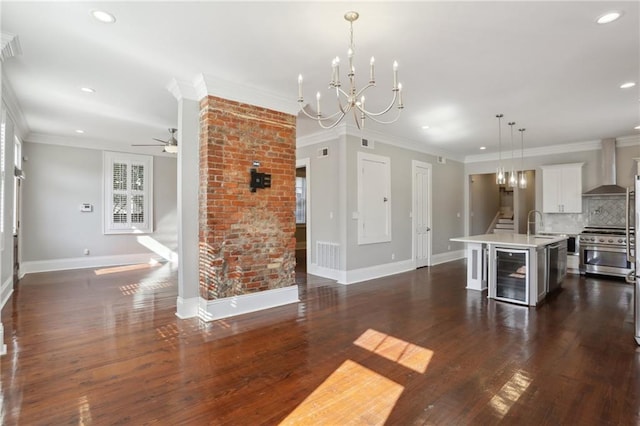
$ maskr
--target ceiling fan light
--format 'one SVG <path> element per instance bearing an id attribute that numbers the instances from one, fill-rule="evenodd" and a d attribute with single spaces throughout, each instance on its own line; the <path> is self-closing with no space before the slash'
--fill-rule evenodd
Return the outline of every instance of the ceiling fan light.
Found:
<path id="1" fill-rule="evenodd" d="M 165 152 L 174 154 L 178 152 L 178 148 L 177 145 L 168 145 L 164 147 L 163 151 Z"/>

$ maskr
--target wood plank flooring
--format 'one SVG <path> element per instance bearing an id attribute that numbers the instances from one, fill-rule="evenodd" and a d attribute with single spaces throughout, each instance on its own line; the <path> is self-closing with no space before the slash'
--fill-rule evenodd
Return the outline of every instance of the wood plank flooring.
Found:
<path id="1" fill-rule="evenodd" d="M 27 275 L 2 312 L 8 354 L 0 359 L 0 423 L 7 425 L 104 425 L 135 424 L 183 425 L 372 424 L 409 425 L 507 424 L 530 425 L 640 425 L 640 351 L 633 339 L 633 288 L 620 281 L 569 275 L 562 290 L 536 309 L 487 300 L 486 293 L 465 290 L 465 262 L 458 261 L 345 287 L 301 272 L 298 277 L 301 303 L 208 323 L 196 319 L 180 320 L 175 316 L 176 272 L 171 266 L 54 272 Z"/>

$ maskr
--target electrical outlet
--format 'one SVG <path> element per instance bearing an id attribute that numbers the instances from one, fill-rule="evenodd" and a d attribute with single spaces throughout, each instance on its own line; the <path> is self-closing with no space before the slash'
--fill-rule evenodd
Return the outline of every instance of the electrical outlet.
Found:
<path id="1" fill-rule="evenodd" d="M 393 260 L 395 260 L 395 253 L 392 253 L 391 258 Z"/>
<path id="2" fill-rule="evenodd" d="M 88 255 L 90 254 L 90 250 L 87 248 L 85 248 L 84 251 L 84 255 Z"/>

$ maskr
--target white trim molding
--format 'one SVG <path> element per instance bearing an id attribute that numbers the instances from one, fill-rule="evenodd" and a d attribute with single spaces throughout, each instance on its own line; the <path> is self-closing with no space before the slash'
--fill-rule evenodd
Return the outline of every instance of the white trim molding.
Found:
<path id="1" fill-rule="evenodd" d="M 296 284 L 286 287 L 241 295 L 237 296 L 211 300 L 207 300 L 199 298 L 200 302 L 198 314 L 199 318 L 205 321 L 212 321 L 261 310 L 299 302 L 298 286 Z"/>
<path id="2" fill-rule="evenodd" d="M 200 301 L 200 297 L 184 298 L 178 296 L 176 304 L 176 316 L 181 319 L 185 319 L 197 317 L 199 312 Z"/>
<path id="3" fill-rule="evenodd" d="M 338 284 L 352 284 L 384 277 L 413 270 L 415 270 L 415 261 L 411 259 L 401 261 L 377 265 L 369 267 L 345 271 L 344 276 L 338 280 Z"/>
<path id="4" fill-rule="evenodd" d="M 1 300 L 0 298 L 0 309 L 2 309 L 10 298 L 13 292 L 13 276 L 11 276 L 2 284 L 1 288 L 0 293 Z"/>
<path id="5" fill-rule="evenodd" d="M 466 258 L 466 254 L 465 250 L 457 250 L 437 254 L 436 255 L 432 255 L 431 260 L 431 267 L 436 265 L 453 261 Z"/>
<path id="6" fill-rule="evenodd" d="M 55 271 L 113 266 L 150 263 L 160 263 L 166 261 L 152 252 L 144 253 L 123 255 L 105 256 L 97 256 L 70 258 L 66 258 L 36 261 L 24 261 L 21 265 L 20 270 L 21 278 L 28 273 L 33 273 Z"/>
<path id="7" fill-rule="evenodd" d="M 202 99 L 209 95 L 238 102 L 266 108 L 272 110 L 286 113 L 292 115 L 297 116 L 299 108 L 295 97 L 286 97 L 280 94 L 276 94 L 263 89 L 225 80 L 210 75 L 200 74 L 195 78 L 193 85 L 198 96 L 198 99 Z"/>

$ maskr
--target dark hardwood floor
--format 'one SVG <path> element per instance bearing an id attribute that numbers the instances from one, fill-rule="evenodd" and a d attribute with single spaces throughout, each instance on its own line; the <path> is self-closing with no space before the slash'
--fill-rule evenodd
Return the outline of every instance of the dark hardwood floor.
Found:
<path id="1" fill-rule="evenodd" d="M 54 272 L 27 275 L 1 313 L 9 353 L 1 358 L 1 416 L 4 425 L 68 425 L 159 424 L 163 425 L 354 424 L 409 424 L 628 425 L 640 423 L 640 351 L 633 340 L 633 288 L 620 281 L 568 276 L 562 290 L 536 309 L 487 300 L 486 293 L 465 290 L 465 262 L 458 261 L 345 287 L 301 272 L 298 277 L 301 303 L 208 323 L 196 319 L 180 320 L 175 316 L 176 272 L 171 266 Z"/>

